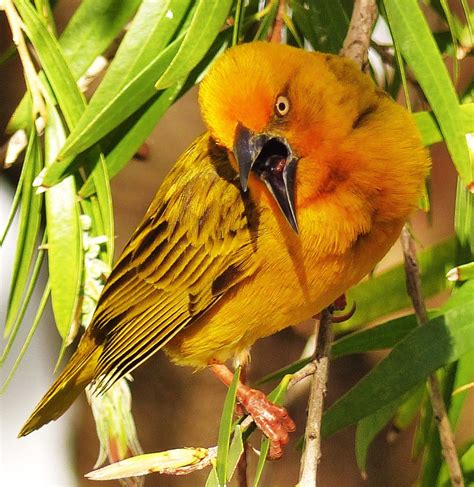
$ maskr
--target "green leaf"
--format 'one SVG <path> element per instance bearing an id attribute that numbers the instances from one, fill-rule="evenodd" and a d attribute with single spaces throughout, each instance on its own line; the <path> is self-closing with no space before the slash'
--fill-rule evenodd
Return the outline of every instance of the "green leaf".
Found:
<path id="1" fill-rule="evenodd" d="M 458 178 L 456 194 L 456 198 L 454 224 L 458 243 L 458 261 L 452 264 L 464 263 L 472 260 L 474 253 L 474 194 L 468 190 L 462 183 L 462 181 Z"/>
<path id="2" fill-rule="evenodd" d="M 136 110 L 140 106 L 155 94 L 153 84 L 157 74 L 163 71 L 175 55 L 182 40 L 183 36 L 181 35 L 163 51 L 157 57 L 153 62 L 135 74 L 134 78 L 127 83 L 120 92 L 110 98 L 105 106 L 96 106 L 93 97 L 80 121 L 69 136 L 60 156 L 61 161 L 55 163 L 45 175 L 42 184 L 48 187 L 57 183 L 65 171 L 74 161 L 72 156 L 85 150 L 97 142 L 105 135 L 116 127 Z"/>
<path id="3" fill-rule="evenodd" d="M 46 192 L 46 214 L 48 234 L 48 260 L 53 312 L 58 330 L 64 344 L 76 316 L 76 311 L 82 280 L 83 254 L 82 249 L 82 235 L 79 217 L 79 210 L 76 195 L 75 179 L 71 176 Z M 65 133 L 58 112 L 52 105 L 48 105 L 48 123 L 45 130 L 45 149 L 47 161 L 47 166 L 54 161 L 58 151 L 65 141 Z"/>
<path id="4" fill-rule="evenodd" d="M 354 329 L 368 323 L 381 316 L 409 307 L 411 303 L 406 291 L 404 266 L 401 264 L 359 283 L 359 284 L 347 292 L 349 302 L 354 301 L 357 306 L 357 310 L 353 317 L 345 322 L 333 325 L 336 333 Z M 424 296 L 428 297 L 437 294 L 449 285 L 445 277 L 447 270 L 455 265 L 455 240 L 451 238 L 419 252 L 418 255 L 421 272 L 422 283 Z M 390 295 L 390 300 L 385 299 Z"/>
<path id="5" fill-rule="evenodd" d="M 400 431 L 406 430 L 415 419 L 417 414 L 420 409 L 427 392 L 425 384 L 424 383 L 414 389 L 414 390 L 404 401 L 397 410 L 394 416 L 393 421 L 394 426 Z"/>
<path id="6" fill-rule="evenodd" d="M 450 270 L 447 274 L 447 278 L 452 281 L 462 281 L 472 279 L 474 278 L 474 261 L 466 264 L 456 267 Z"/>
<path id="7" fill-rule="evenodd" d="M 83 0 L 64 30 L 59 41 L 64 56 L 70 68 L 72 75 L 76 79 L 83 75 L 98 55 L 104 52 L 121 31 L 129 20 L 135 13 L 142 0 Z"/>
<path id="8" fill-rule="evenodd" d="M 159 120 L 174 102 L 178 96 L 181 90 L 181 84 L 176 86 L 155 95 L 136 112 L 106 137 L 105 143 L 101 142 L 101 148 L 106 154 L 105 161 L 109 178 L 112 179 L 126 164 L 133 156 L 144 141 L 149 135 Z M 79 192 L 82 197 L 87 197 L 94 193 L 94 186 L 91 178 L 89 178 Z"/>
<path id="9" fill-rule="evenodd" d="M 84 102 L 68 66 L 57 40 L 53 37 L 41 18 L 31 4 L 25 0 L 16 0 L 16 5 L 21 15 L 26 27 L 27 34 L 34 46 L 46 75 L 53 91 L 59 103 L 67 123 L 71 127 L 79 118 L 83 110 Z"/>
<path id="10" fill-rule="evenodd" d="M 41 222 L 41 215 L 43 196 L 34 193 L 32 185 L 34 179 L 43 167 L 43 162 L 40 144 L 36 131 L 31 132 L 24 163 L 23 188 L 21 195 L 21 204 L 16 252 L 13 267 L 4 336 L 8 337 L 12 330 L 20 309 L 23 294 L 27 285 L 30 270 L 37 245 Z"/>
<path id="11" fill-rule="evenodd" d="M 44 249 L 44 245 L 46 242 L 46 237 L 44 234 L 43 238 L 42 245 L 37 253 L 35 262 L 23 300 L 13 323 L 11 329 L 7 342 L 0 357 L 0 367 L 5 362 L 14 343 L 19 328 L 24 317 L 38 280 L 44 257 L 45 250 Z"/>
<path id="12" fill-rule="evenodd" d="M 268 438 L 264 437 L 261 442 L 259 456 L 255 474 L 253 483 L 253 487 L 258 487 L 262 478 L 263 471 L 266 464 L 268 454 L 270 447 L 270 442 Z"/>
<path id="13" fill-rule="evenodd" d="M 227 484 L 227 473 L 229 450 L 230 438 L 232 427 L 232 422 L 236 400 L 236 396 L 240 373 L 240 367 L 237 367 L 235 371 L 233 380 L 228 390 L 224 404 L 223 412 L 221 418 L 218 439 L 218 451 L 216 461 L 216 466 L 217 476 L 219 480 L 219 485 L 224 486 Z"/>
<path id="14" fill-rule="evenodd" d="M 315 2 L 303 0 L 290 0 L 289 5 L 293 13 L 293 22 L 299 29 L 315 50 L 337 54 L 341 49 L 348 30 L 353 4 L 351 0 L 319 0 Z"/>
<path id="15" fill-rule="evenodd" d="M 418 327 L 394 347 L 390 354 L 376 366 L 353 388 L 328 409 L 325 414 L 322 429 L 323 435 L 328 436 L 374 413 L 422 382 L 431 373 L 439 368 L 452 362 L 474 349 L 474 283 L 467 282 L 459 292 L 464 298 L 463 305 L 450 308 L 442 315 L 430 320 L 427 325 Z"/>
<path id="16" fill-rule="evenodd" d="M 242 436 L 242 432 L 239 424 L 237 424 L 233 431 L 233 435 L 228 454 L 227 479 L 230 481 L 236 469 L 241 456 L 244 451 L 244 446 Z"/>
<path id="17" fill-rule="evenodd" d="M 0 234 L 0 246 L 2 246 L 17 212 L 18 206 L 20 203 L 23 187 L 23 183 L 27 172 L 28 164 L 24 162 L 22 168 L 16 187 L 14 196 L 6 222 Z M 25 156 L 25 160 L 26 162 L 26 154 Z"/>
<path id="18" fill-rule="evenodd" d="M 176 30 L 180 25 L 189 6 L 191 0 L 167 0 L 160 2 L 152 0 L 144 0 L 141 5 L 114 58 L 107 72 L 95 93 L 91 102 L 95 108 L 107 105 L 110 99 L 122 91 L 125 85 L 133 79 L 136 73 L 148 66 L 165 49 Z"/>
<path id="19" fill-rule="evenodd" d="M 245 6 L 245 2 L 242 0 L 237 0 L 237 3 L 235 7 L 234 20 L 233 32 L 232 39 L 232 46 L 239 44 L 241 38 L 242 26 L 244 18 Z"/>
<path id="20" fill-rule="evenodd" d="M 474 351 L 471 351 L 459 359 L 456 366 L 455 376 L 453 386 L 453 391 L 464 385 L 474 380 Z M 468 394 L 467 390 L 452 395 L 448 414 L 451 425 L 454 431 L 457 425 L 466 399 Z"/>
<path id="21" fill-rule="evenodd" d="M 412 314 L 404 317 L 397 318 L 371 328 L 361 330 L 345 336 L 335 342 L 332 346 L 331 354 L 333 358 L 341 357 L 346 355 L 384 349 L 393 347 L 418 326 L 416 316 Z"/>
<path id="22" fill-rule="evenodd" d="M 276 16 L 278 12 L 279 2 L 276 0 L 270 0 L 266 6 L 259 14 L 262 15 L 261 19 L 260 24 L 256 33 L 253 40 L 265 40 L 269 37 L 271 29 L 275 21 Z"/>
<path id="23" fill-rule="evenodd" d="M 89 196 L 89 206 L 90 212 L 84 212 L 89 214 L 93 221 L 93 231 L 95 236 L 104 235 L 107 237 L 107 250 L 103 259 L 108 266 L 111 267 L 114 255 L 114 244 L 115 240 L 114 227 L 113 209 L 109 177 L 104 156 L 99 151 L 95 146 L 84 158 L 92 169 L 89 175 L 88 179 L 91 185 L 93 195 Z"/>
<path id="24" fill-rule="evenodd" d="M 210 473 L 208 477 L 206 482 L 205 487 L 221 487 L 219 480 L 217 476 L 217 472 L 215 466 L 213 465 Z"/>
<path id="25" fill-rule="evenodd" d="M 394 414 L 398 406 L 403 398 L 395 401 L 381 408 L 371 415 L 361 420 L 357 425 L 355 437 L 355 449 L 357 465 L 363 477 L 366 478 L 366 468 L 368 451 L 371 444 L 377 435 L 385 426 L 390 420 Z"/>
<path id="26" fill-rule="evenodd" d="M 83 0 L 67 25 L 59 40 L 62 51 L 75 80 L 84 74 L 95 59 L 111 44 L 138 6 L 140 0 L 129 0 L 125 1 L 117 0 Z M 24 129 L 32 125 L 31 109 L 29 103 L 29 97 L 25 95 L 8 124 L 7 132 L 12 133 L 19 129 Z"/>
<path id="27" fill-rule="evenodd" d="M 470 161 L 465 138 L 462 132 L 461 117 L 458 99 L 445 65 L 437 47 L 426 20 L 423 15 L 417 0 L 383 0 L 393 36 L 397 41 L 403 56 L 411 68 L 416 78 L 423 90 L 437 119 L 439 125 L 456 168 L 464 181 L 465 185 L 469 185 L 474 180 L 473 167 Z"/>
<path id="28" fill-rule="evenodd" d="M 190 71 L 197 65 L 211 46 L 225 22 L 232 4 L 232 0 L 221 0 L 217 2 L 213 0 L 198 0 L 195 12 L 185 37 L 174 59 L 157 81 L 155 85 L 155 89 L 163 89 L 168 88 L 174 84 L 185 79 Z"/>

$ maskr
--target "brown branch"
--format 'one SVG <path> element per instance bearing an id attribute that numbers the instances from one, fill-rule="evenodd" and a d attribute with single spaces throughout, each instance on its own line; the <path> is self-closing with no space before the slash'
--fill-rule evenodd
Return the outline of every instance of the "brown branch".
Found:
<path id="1" fill-rule="evenodd" d="M 314 361 L 312 362 L 314 370 L 310 388 L 310 395 L 308 403 L 308 416 L 305 433 L 305 445 L 301 461 L 299 487 L 313 487 L 317 485 L 317 469 L 321 453 L 321 425 L 326 387 L 328 377 L 330 348 L 333 336 L 331 324 L 331 309 L 324 309 L 321 314 Z"/>
<path id="2" fill-rule="evenodd" d="M 462 472 L 457 455 L 453 432 L 450 425 L 440 387 L 439 382 L 435 374 L 430 374 L 428 378 L 428 387 L 434 416 L 437 422 L 443 453 L 449 472 L 451 480 L 451 485 L 457 487 L 464 487 L 464 482 Z M 429 321 L 422 293 L 420 274 L 416 256 L 416 252 L 413 240 L 406 224 L 402 231 L 401 240 L 404 255 L 407 286 L 407 291 L 412 301 L 419 325 L 424 325 Z"/>
<path id="3" fill-rule="evenodd" d="M 377 8 L 375 0 L 356 0 L 354 6 L 348 32 L 341 50 L 340 54 L 353 60 L 360 66 L 363 71 L 367 71 L 368 67 L 368 51 L 373 25 L 377 16 Z"/>
<path id="4" fill-rule="evenodd" d="M 305 446 L 302 457 L 298 487 L 315 487 L 317 483 L 317 473 L 318 463 L 321 456 L 321 423 L 328 376 L 330 350 L 333 334 L 331 324 L 333 306 L 322 311 L 317 336 L 317 343 L 314 361 L 299 372 L 300 377 L 293 377 L 292 386 L 313 371 L 308 408 L 308 417 L 305 434 Z M 373 25 L 377 15 L 377 9 L 375 0 L 356 0 L 354 6 L 348 33 L 340 54 L 353 59 L 365 71 L 368 66 L 368 51 Z"/>
<path id="5" fill-rule="evenodd" d="M 284 18 L 286 10 L 286 0 L 279 0 L 279 4 L 277 14 L 269 37 L 269 41 L 275 43 L 281 43 L 282 39 L 282 34 L 284 27 L 285 23 L 284 22 Z"/>

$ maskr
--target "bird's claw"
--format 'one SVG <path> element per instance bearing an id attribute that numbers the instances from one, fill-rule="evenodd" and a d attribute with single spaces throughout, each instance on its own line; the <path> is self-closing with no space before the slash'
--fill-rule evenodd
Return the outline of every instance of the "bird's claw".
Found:
<path id="1" fill-rule="evenodd" d="M 271 402 L 263 392 L 252 389 L 241 402 L 246 410 L 252 417 L 257 426 L 270 441 L 270 445 L 269 458 L 275 460 L 281 458 L 283 451 L 283 446 L 287 444 L 289 440 L 288 433 L 293 432 L 296 428 L 295 424 L 288 414 L 286 409 Z"/>

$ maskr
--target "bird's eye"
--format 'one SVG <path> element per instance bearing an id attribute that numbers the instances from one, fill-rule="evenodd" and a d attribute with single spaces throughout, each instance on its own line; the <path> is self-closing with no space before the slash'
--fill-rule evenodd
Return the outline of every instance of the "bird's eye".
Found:
<path id="1" fill-rule="evenodd" d="M 281 95 L 277 97 L 277 99 L 275 105 L 276 114 L 281 117 L 286 115 L 288 112 L 290 108 L 290 104 L 288 99 L 284 96 Z"/>

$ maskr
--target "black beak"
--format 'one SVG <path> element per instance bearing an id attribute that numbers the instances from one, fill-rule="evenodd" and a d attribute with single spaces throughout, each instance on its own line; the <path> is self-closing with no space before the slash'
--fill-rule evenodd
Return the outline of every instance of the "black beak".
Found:
<path id="1" fill-rule="evenodd" d="M 279 206 L 284 216 L 296 234 L 299 232 L 296 217 L 294 200 L 297 159 L 293 154 L 290 146 L 284 138 L 267 134 L 254 134 L 239 123 L 236 128 L 234 142 L 234 154 L 238 162 L 241 185 L 243 191 L 247 191 L 249 175 L 251 171 L 263 181 Z"/>

